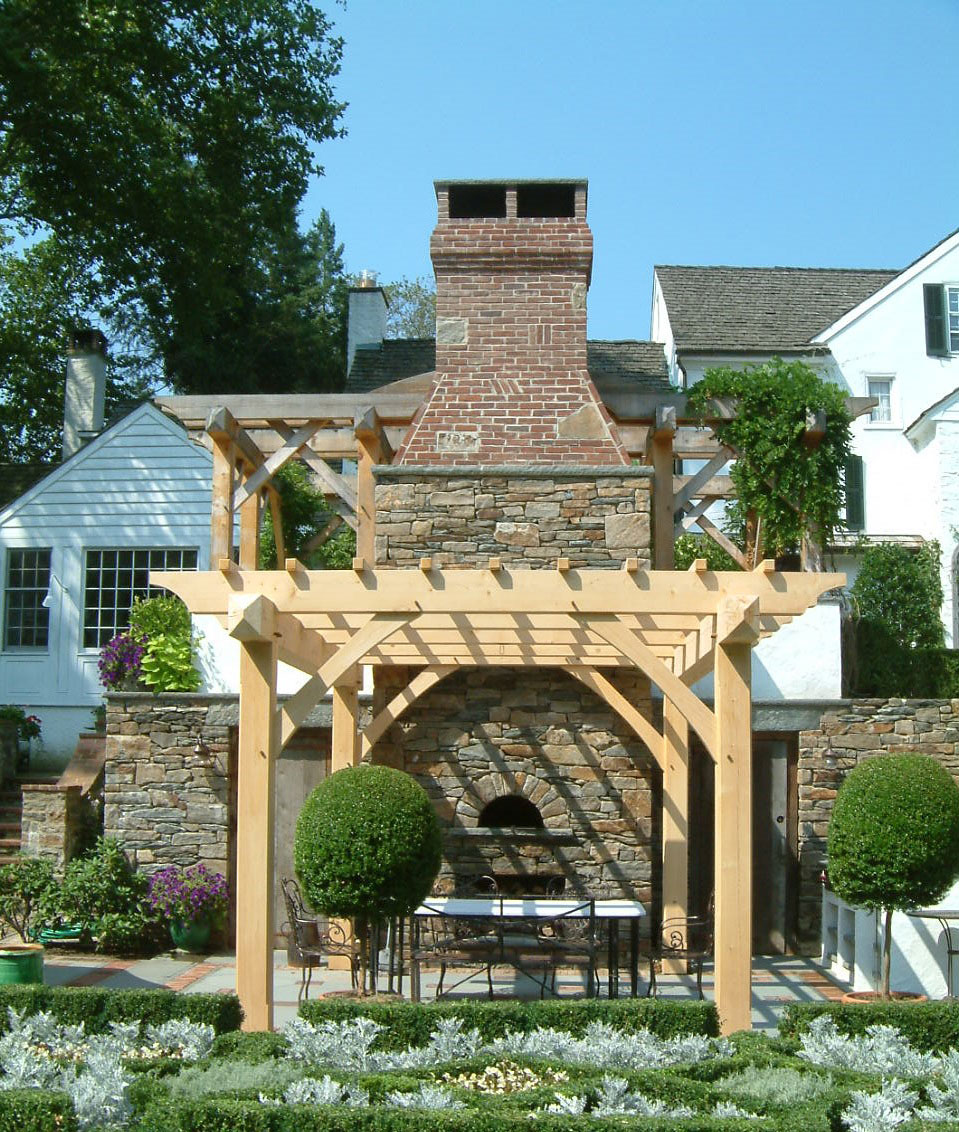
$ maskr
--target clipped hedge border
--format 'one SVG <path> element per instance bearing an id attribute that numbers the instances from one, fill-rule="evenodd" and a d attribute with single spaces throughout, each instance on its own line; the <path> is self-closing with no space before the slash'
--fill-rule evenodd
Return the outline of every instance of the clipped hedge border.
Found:
<path id="1" fill-rule="evenodd" d="M 959 1048 L 959 1001 L 913 1002 L 877 1001 L 863 1004 L 819 1003 L 793 1003 L 785 1006 L 779 1026 L 780 1034 L 784 1037 L 796 1039 L 807 1030 L 811 1021 L 816 1017 L 824 1014 L 832 1017 L 839 1032 L 851 1036 L 865 1034 L 868 1027 L 874 1025 L 887 1025 L 897 1028 L 915 1049 L 930 1052 L 942 1052 L 953 1047 Z"/>
<path id="2" fill-rule="evenodd" d="M 507 1000 L 499 1001 L 465 1000 L 424 1003 L 369 1001 L 331 997 L 302 1003 L 299 1012 L 301 1017 L 315 1025 L 325 1022 L 340 1022 L 364 1015 L 386 1027 L 387 1033 L 380 1036 L 379 1046 L 386 1050 L 426 1045 L 438 1019 L 452 1016 L 462 1019 L 467 1029 L 475 1027 L 485 1042 L 502 1037 L 509 1031 L 529 1032 L 541 1027 L 567 1031 L 579 1038 L 592 1021 L 605 1022 L 629 1034 L 646 1028 L 662 1038 L 693 1034 L 715 1037 L 719 1032 L 718 1014 L 714 1003 L 696 1000 L 677 1002 L 652 999 L 560 999 L 527 1001 Z"/>
<path id="3" fill-rule="evenodd" d="M 141 1020 L 145 1023 L 158 1024 L 174 1018 L 182 1018 L 211 1025 L 217 1034 L 239 1030 L 242 1014 L 238 997 L 233 994 L 184 994 L 165 989 L 129 990 L 92 987 L 60 987 L 40 985 L 16 984 L 0 986 L 0 1034 L 8 1029 L 8 1006 L 28 1016 L 42 1011 L 51 1013 L 61 1024 L 85 1024 L 88 1033 L 106 1032 L 113 1021 L 128 1022 Z"/>
<path id="4" fill-rule="evenodd" d="M 174 1106 L 157 1106 L 146 1113 L 142 1127 L 154 1132 L 348 1132 L 528 1132 L 531 1126 L 543 1132 L 608 1132 L 611 1127 L 628 1127 L 630 1132 L 755 1132 L 756 1120 L 723 1118 L 703 1115 L 680 1119 L 640 1116 L 597 1118 L 586 1115 L 574 1117 L 540 1113 L 533 1122 L 528 1115 L 491 1109 L 472 1109 L 447 1112 L 390 1108 L 352 1109 L 306 1105 L 267 1107 L 256 1101 L 220 1099 L 178 1103 Z M 775 1123 L 765 1123 L 779 1132 L 830 1132 L 838 1125 L 838 1111 L 822 1105 L 816 1111 L 806 1104 L 792 1113 L 776 1114 Z"/>
<path id="5" fill-rule="evenodd" d="M 63 1092 L 32 1089 L 0 1090 L 0 1132 L 77 1132 L 78 1124 L 70 1098 Z"/>

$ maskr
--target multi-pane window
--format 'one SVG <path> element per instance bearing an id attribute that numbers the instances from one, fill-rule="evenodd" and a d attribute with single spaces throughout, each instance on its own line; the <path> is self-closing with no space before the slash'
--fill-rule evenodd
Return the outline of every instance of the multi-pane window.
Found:
<path id="1" fill-rule="evenodd" d="M 49 609 L 43 604 L 49 589 L 50 577 L 51 549 L 9 549 L 7 557 L 4 610 L 4 649 L 48 647 Z"/>
<path id="2" fill-rule="evenodd" d="M 158 595 L 165 591 L 149 587 L 149 571 L 196 570 L 198 562 L 197 549 L 113 549 L 87 550 L 86 555 L 83 637 L 83 647 L 100 648 L 127 627 L 130 610 L 135 599 Z"/>
<path id="3" fill-rule="evenodd" d="M 890 379 L 870 379 L 868 381 L 868 396 L 878 400 L 878 405 L 871 410 L 870 417 L 870 422 L 891 422 L 892 418 L 891 393 L 892 383 Z"/>
<path id="4" fill-rule="evenodd" d="M 946 300 L 948 327 L 949 349 L 951 353 L 959 353 L 959 286 L 951 286 L 946 288 Z"/>

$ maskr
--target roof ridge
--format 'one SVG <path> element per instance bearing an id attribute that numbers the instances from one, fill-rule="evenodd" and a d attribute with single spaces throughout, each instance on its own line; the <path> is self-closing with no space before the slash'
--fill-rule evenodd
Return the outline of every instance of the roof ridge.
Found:
<path id="1" fill-rule="evenodd" d="M 883 267 L 824 267 L 777 265 L 769 266 L 736 265 L 729 264 L 655 264 L 653 270 L 670 269 L 707 271 L 720 270 L 769 272 L 775 271 L 801 272 L 827 272 L 835 274 L 884 274 L 897 275 L 906 269 Z"/>

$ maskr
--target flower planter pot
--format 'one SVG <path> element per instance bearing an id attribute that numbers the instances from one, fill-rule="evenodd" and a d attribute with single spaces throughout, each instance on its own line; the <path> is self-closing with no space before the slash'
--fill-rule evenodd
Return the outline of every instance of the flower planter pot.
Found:
<path id="1" fill-rule="evenodd" d="M 847 992 L 843 994 L 841 1001 L 843 1005 L 880 1004 L 884 1002 L 909 1003 L 920 1003 L 928 1001 L 928 997 L 924 994 L 909 992 L 901 992 L 891 991 L 889 999 L 884 999 L 879 991 L 860 991 L 856 992 Z"/>
<path id="2" fill-rule="evenodd" d="M 44 947 L 40 943 L 9 944 L 0 947 L 0 985 L 19 984 L 43 984 Z"/>
<path id="3" fill-rule="evenodd" d="M 180 949 L 193 952 L 203 951 L 208 945 L 211 933 L 211 924 L 209 920 L 199 920 L 197 921 L 170 921 L 170 932 L 174 945 Z"/>

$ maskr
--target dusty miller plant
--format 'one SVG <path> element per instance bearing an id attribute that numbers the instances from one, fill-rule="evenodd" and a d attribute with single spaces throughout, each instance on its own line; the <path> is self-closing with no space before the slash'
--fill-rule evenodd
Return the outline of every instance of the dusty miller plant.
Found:
<path id="1" fill-rule="evenodd" d="M 869 1026 L 865 1035 L 849 1036 L 840 1034 L 833 1019 L 827 1015 L 820 1015 L 811 1022 L 807 1031 L 801 1036 L 799 1056 L 815 1064 L 831 1068 L 844 1068 L 866 1073 L 913 1077 L 924 1077 L 936 1072 L 940 1061 L 933 1054 L 916 1051 L 896 1028 L 882 1025 Z"/>
<path id="2" fill-rule="evenodd" d="M 454 1096 L 449 1089 L 424 1082 L 420 1084 L 419 1091 L 408 1093 L 397 1091 L 393 1091 L 387 1094 L 387 1103 L 392 1106 L 404 1108 L 415 1108 L 433 1111 L 446 1111 L 459 1110 L 466 1107 L 465 1103 Z"/>
<path id="3" fill-rule="evenodd" d="M 853 1093 L 849 1107 L 842 1114 L 842 1122 L 850 1132 L 882 1132 L 911 1121 L 918 1095 L 897 1079 L 883 1082 L 879 1091 L 875 1093 L 859 1091 Z"/>

